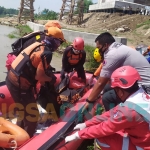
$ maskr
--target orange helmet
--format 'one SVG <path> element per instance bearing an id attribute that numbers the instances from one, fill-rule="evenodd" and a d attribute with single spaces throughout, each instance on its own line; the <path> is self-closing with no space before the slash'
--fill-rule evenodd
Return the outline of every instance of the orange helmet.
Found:
<path id="1" fill-rule="evenodd" d="M 44 27 L 46 28 L 43 30 L 48 30 L 49 27 L 57 27 L 61 29 L 61 26 L 58 21 L 48 21 L 45 25 Z"/>
<path id="2" fill-rule="evenodd" d="M 52 36 L 54 38 L 60 39 L 61 41 L 66 42 L 66 40 L 64 38 L 63 32 L 61 31 L 62 30 L 56 27 L 49 27 L 48 30 L 49 31 L 45 34 L 48 36 Z"/>
<path id="3" fill-rule="evenodd" d="M 83 50 L 84 48 L 84 40 L 80 37 L 76 37 L 73 42 L 73 48 L 77 50 Z"/>

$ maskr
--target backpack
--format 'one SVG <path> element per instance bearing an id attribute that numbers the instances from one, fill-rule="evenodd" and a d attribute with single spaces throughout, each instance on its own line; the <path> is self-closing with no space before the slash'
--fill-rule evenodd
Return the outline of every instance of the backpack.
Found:
<path id="1" fill-rule="evenodd" d="M 16 59 L 16 56 L 18 56 L 22 50 L 26 48 L 32 44 L 37 41 L 37 42 L 41 42 L 41 39 L 42 41 L 44 36 L 45 38 L 45 33 L 40 31 L 36 32 L 34 32 L 27 35 L 21 38 L 20 38 L 17 40 L 12 44 L 11 43 L 12 51 L 13 52 L 8 53 L 6 63 L 6 65 L 5 65 L 8 71 L 10 70 L 12 62 Z"/>
<path id="2" fill-rule="evenodd" d="M 15 56 L 19 56 L 18 55 L 21 51 L 29 46 L 35 42 L 41 42 L 41 39 L 40 41 L 41 36 L 45 35 L 45 33 L 40 31 L 36 32 L 33 32 L 21 38 L 20 38 L 12 44 L 11 45 L 13 52 L 12 52 Z M 35 39 L 31 39 L 34 37 L 35 37 Z"/>

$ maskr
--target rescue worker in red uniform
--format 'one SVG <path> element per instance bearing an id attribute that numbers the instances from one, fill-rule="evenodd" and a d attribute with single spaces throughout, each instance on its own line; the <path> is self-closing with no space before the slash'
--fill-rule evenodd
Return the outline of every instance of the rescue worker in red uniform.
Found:
<path id="1" fill-rule="evenodd" d="M 115 91 L 117 96 L 121 99 L 122 103 L 118 104 L 116 107 L 106 112 L 101 115 L 98 115 L 87 121 L 83 123 L 76 125 L 74 129 L 78 129 L 81 130 L 65 138 L 65 142 L 68 142 L 79 139 L 91 139 L 95 138 L 97 148 L 96 150 L 100 149 L 105 150 L 146 150 L 150 149 L 150 96 L 143 89 L 139 87 L 137 81 L 141 80 L 140 76 L 136 69 L 130 66 L 124 66 L 117 69 L 112 73 L 111 78 L 111 86 Z"/>
<path id="2" fill-rule="evenodd" d="M 86 79 L 85 75 L 84 66 L 83 66 L 85 62 L 86 56 L 86 52 L 84 50 L 84 40 L 80 37 L 76 37 L 78 38 L 75 38 L 72 45 L 67 47 L 64 52 L 63 54 L 62 63 L 61 79 L 63 79 L 65 76 L 65 74 L 69 74 L 67 73 L 72 72 L 72 74 L 76 71 L 77 71 L 78 77 L 81 78 L 84 83 L 86 83 Z"/>
<path id="3" fill-rule="evenodd" d="M 33 90 L 37 87 L 36 86 L 37 82 L 39 82 L 43 85 L 44 85 L 46 81 L 51 82 L 51 84 L 55 84 L 56 78 L 49 68 L 51 68 L 50 64 L 52 57 L 52 52 L 56 50 L 65 40 L 62 32 L 59 28 L 55 27 L 50 27 L 48 30 L 47 34 L 45 37 L 44 41 L 40 42 L 36 42 L 32 44 L 21 52 L 12 63 L 11 68 L 7 75 L 6 80 L 6 84 L 9 90 L 12 97 L 17 105 L 19 109 L 18 114 L 19 112 L 19 117 L 17 120 L 17 125 L 18 125 L 27 131 L 31 138 L 35 132 L 36 127 L 39 116 L 39 113 L 35 99 Z"/>

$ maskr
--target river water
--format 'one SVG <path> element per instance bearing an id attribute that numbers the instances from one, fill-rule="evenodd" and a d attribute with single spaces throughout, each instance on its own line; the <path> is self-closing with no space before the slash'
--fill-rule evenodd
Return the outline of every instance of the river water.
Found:
<path id="1" fill-rule="evenodd" d="M 12 52 L 11 45 L 16 39 L 11 39 L 8 37 L 8 33 L 9 34 L 12 32 L 16 31 L 16 29 L 12 27 L 1 25 L 0 26 L 0 82 L 5 80 L 7 70 L 5 66 L 5 63 L 7 59 L 7 54 L 10 52 Z M 55 53 L 53 55 L 52 63 L 51 61 L 51 66 L 55 67 L 57 71 L 60 71 L 61 67 L 61 56 L 59 54 Z"/>

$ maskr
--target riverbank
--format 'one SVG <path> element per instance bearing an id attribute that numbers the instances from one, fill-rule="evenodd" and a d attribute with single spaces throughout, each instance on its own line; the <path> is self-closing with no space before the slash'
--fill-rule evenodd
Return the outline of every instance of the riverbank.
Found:
<path id="1" fill-rule="evenodd" d="M 61 21 L 60 23 L 63 29 L 67 29 L 72 31 L 94 33 L 98 34 L 106 31 L 110 32 L 113 36 L 118 37 L 125 37 L 127 40 L 127 45 L 136 47 L 139 45 L 146 45 L 148 46 L 150 42 L 150 23 L 149 16 L 137 15 L 123 15 L 119 13 L 114 14 L 104 13 L 100 12 L 102 13 L 90 13 L 84 14 L 84 26 L 78 26 L 74 24 L 73 25 L 69 25 L 65 23 L 65 20 Z M 5 18 L 0 18 L 0 24 L 17 27 L 19 25 L 17 22 L 17 17 L 3 17 Z M 37 23 L 41 25 L 43 25 L 49 20 L 35 20 L 35 23 Z M 25 25 L 27 23 L 26 22 L 22 20 L 21 23 L 21 25 Z M 127 27 L 131 30 L 122 30 Z"/>
<path id="2" fill-rule="evenodd" d="M 17 16 L 7 17 L 9 16 L 0 18 L 0 23 L 1 25 L 5 25 L 9 26 L 16 27 L 20 25 L 26 25 L 26 21 L 22 19 L 20 23 L 18 23 L 18 19 Z"/>
<path id="3" fill-rule="evenodd" d="M 5 25 L 15 27 L 19 25 L 19 23 L 17 21 L 17 17 L 3 17 L 5 18 L 0 18 L 0 23 L 1 25 Z M 26 24 L 22 22 L 21 24 Z"/>

